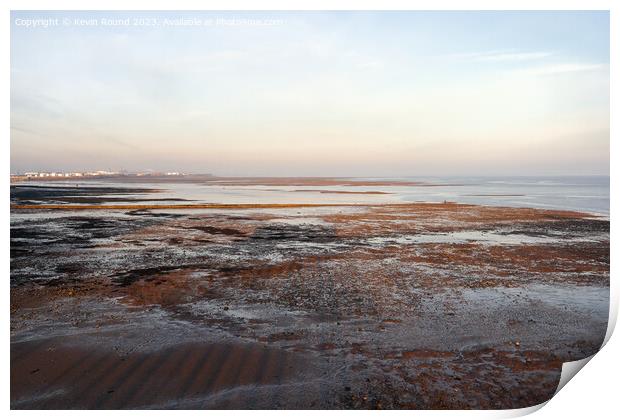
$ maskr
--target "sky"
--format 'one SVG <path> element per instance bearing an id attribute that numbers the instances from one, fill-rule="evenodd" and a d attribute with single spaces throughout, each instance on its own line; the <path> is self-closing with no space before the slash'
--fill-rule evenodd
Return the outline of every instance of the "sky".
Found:
<path id="1" fill-rule="evenodd" d="M 151 171 L 176 171 L 234 176 L 598 175 L 609 175 L 609 13 L 603 11 L 451 12 L 28 12 L 11 13 L 11 172 L 103 170 Z"/>

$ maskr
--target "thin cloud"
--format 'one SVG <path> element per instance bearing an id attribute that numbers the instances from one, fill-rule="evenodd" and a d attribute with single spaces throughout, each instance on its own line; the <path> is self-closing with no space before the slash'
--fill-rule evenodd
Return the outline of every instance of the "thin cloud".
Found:
<path id="1" fill-rule="evenodd" d="M 520 52 L 501 50 L 499 51 L 492 51 L 478 52 L 464 53 L 450 54 L 448 57 L 464 60 L 472 61 L 495 62 L 506 62 L 523 61 L 543 59 L 553 55 L 551 52 Z"/>
<path id="2" fill-rule="evenodd" d="M 556 64 L 520 70 L 520 73 L 535 75 L 549 75 L 567 73 L 584 72 L 598 70 L 606 67 L 602 64 L 592 63 L 566 63 L 564 64 Z"/>
<path id="3" fill-rule="evenodd" d="M 37 131 L 25 128 L 18 126 L 11 125 L 10 128 L 11 131 L 15 131 L 27 134 L 30 134 L 43 137 L 43 134 Z"/>
<path id="4" fill-rule="evenodd" d="M 478 61 L 515 61 L 536 60 L 545 58 L 550 56 L 553 54 L 546 52 L 530 52 L 528 53 L 506 53 L 490 55 L 480 57 Z"/>

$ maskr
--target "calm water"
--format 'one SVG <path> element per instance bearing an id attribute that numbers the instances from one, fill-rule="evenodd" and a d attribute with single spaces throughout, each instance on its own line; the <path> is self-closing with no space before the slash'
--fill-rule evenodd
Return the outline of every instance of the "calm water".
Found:
<path id="1" fill-rule="evenodd" d="M 150 194 L 138 194 L 131 196 L 116 196 L 152 199 L 153 203 L 163 198 L 174 198 L 190 200 L 195 203 L 355 203 L 434 202 L 453 201 L 463 203 L 474 204 L 573 210 L 581 211 L 609 216 L 610 177 L 416 177 L 414 178 L 398 178 L 398 180 L 421 181 L 433 184 L 432 186 L 362 186 L 358 187 L 342 186 L 230 186 L 182 183 L 118 183 L 106 181 L 79 181 L 80 186 L 96 185 L 115 187 L 125 187 L 156 188 L 164 191 Z M 348 194 L 326 193 L 326 191 L 382 191 L 390 194 Z M 38 185 L 76 185 L 75 181 L 70 182 L 36 183 Z M 387 180 L 387 178 L 368 178 L 375 180 Z M 36 185 L 33 183 L 21 185 Z"/>
<path id="2" fill-rule="evenodd" d="M 437 201 L 446 200 L 474 204 L 479 204 L 556 209 L 584 211 L 609 216 L 610 203 L 610 177 L 500 177 L 492 178 L 488 177 L 472 178 L 429 178 L 424 180 L 431 182 L 453 183 L 463 185 L 428 188 L 426 191 L 418 189 L 411 193 L 403 196 L 404 201 Z"/>

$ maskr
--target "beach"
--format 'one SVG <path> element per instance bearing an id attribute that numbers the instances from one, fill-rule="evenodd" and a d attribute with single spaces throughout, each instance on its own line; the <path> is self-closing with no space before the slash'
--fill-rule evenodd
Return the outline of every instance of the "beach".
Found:
<path id="1" fill-rule="evenodd" d="M 483 187 L 452 181 L 434 181 L 316 178 L 208 178 L 170 185 L 158 180 L 100 180 L 96 182 L 16 183 L 11 188 L 11 407 L 16 409 L 121 408 L 334 408 L 497 409 L 526 407 L 549 400 L 557 388 L 563 363 L 590 356 L 600 348 L 606 332 L 609 300 L 609 219 L 601 212 L 584 212 L 580 206 L 556 208 L 543 201 L 531 201 L 541 206 L 520 206 L 513 203 L 528 198 L 521 190 Z M 456 199 L 419 202 L 402 198 L 445 190 L 460 191 Z"/>

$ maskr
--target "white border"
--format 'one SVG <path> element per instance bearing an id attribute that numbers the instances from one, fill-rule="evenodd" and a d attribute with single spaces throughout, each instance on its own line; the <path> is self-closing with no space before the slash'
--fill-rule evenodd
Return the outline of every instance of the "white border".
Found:
<path id="1" fill-rule="evenodd" d="M 84 2 L 75 0 L 43 1 L 18 1 L 8 0 L 2 10 L 2 53 L 5 58 L 9 57 L 10 10 L 241 10 L 489 10 L 610 10 L 611 24 L 611 161 L 611 180 L 612 192 L 617 184 L 618 171 L 613 164 L 618 156 L 618 119 L 612 117 L 617 114 L 619 91 L 616 74 L 618 67 L 618 46 L 620 6 L 612 0 L 567 0 L 563 1 L 541 0 L 502 1 L 482 0 L 397 1 L 393 0 L 376 1 L 358 0 L 329 1 L 325 0 L 301 1 L 264 0 L 260 2 L 245 0 L 218 1 L 179 0 L 173 1 L 153 0 L 147 3 L 130 0 L 117 0 Z M 177 417 L 204 416 L 211 418 L 224 418 L 232 415 L 257 419 L 311 418 L 317 415 L 338 418 L 365 418 L 378 415 L 394 418 L 408 418 L 412 415 L 423 418 L 502 418 L 523 415 L 536 410 L 531 418 L 607 418 L 618 412 L 617 393 L 619 341 L 617 337 L 610 336 L 618 311 L 618 283 L 615 279 L 618 271 L 612 263 L 611 269 L 612 289 L 611 320 L 606 345 L 579 374 L 577 379 L 569 382 L 542 410 L 536 411 L 539 407 L 521 410 L 491 411 L 478 411 L 424 412 L 393 411 L 380 413 L 367 411 L 295 412 L 281 412 L 262 411 L 229 413 L 225 412 L 116 412 L 115 416 L 133 416 L 165 419 L 171 414 Z M 3 322 L 2 326 L 6 342 L 2 349 L 4 366 L 1 384 L 5 411 L 9 409 L 9 386 L 10 382 L 9 353 L 9 312 L 10 300 L 8 290 L 9 246 L 2 247 L 2 265 L 5 275 Z M 2 106 L 5 117 L 2 121 L 2 131 L 5 135 L 0 159 L 4 174 L 3 195 L 8 202 L 9 190 L 10 156 L 9 150 L 10 98 L 9 66 L 6 59 L 1 69 L 4 91 Z M 67 419 L 82 418 L 85 414 L 77 411 L 47 411 L 44 416 Z M 9 231 L 9 207 L 6 201 L 3 209 L 4 221 L 2 228 L 4 243 L 8 245 Z M 17 418 L 38 418 L 42 413 L 31 411 L 11 411 L 10 416 Z M 612 215 L 612 261 L 616 256 L 614 219 Z M 110 415 L 103 411 L 91 411 L 87 415 L 92 418 L 103 418 Z M 617 196 L 611 194 L 611 214 L 615 213 L 618 206 Z"/>

